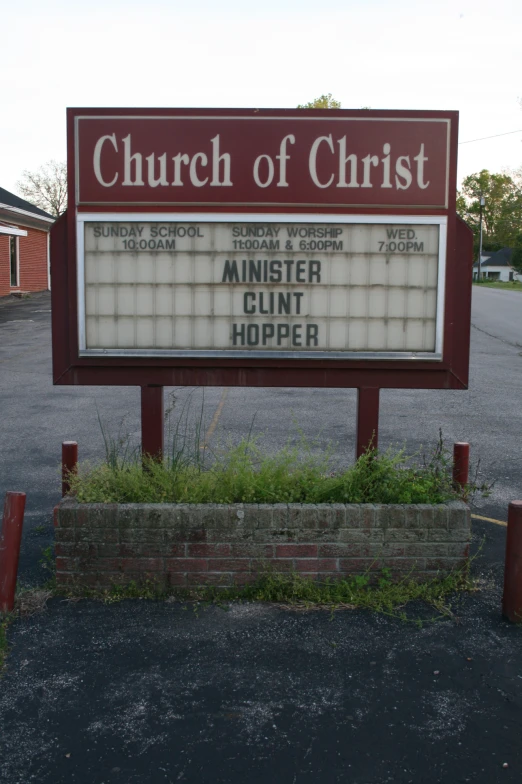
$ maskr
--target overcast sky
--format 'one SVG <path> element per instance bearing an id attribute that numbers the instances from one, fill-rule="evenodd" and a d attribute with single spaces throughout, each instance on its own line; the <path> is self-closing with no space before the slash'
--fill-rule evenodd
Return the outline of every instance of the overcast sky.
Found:
<path id="1" fill-rule="evenodd" d="M 295 107 L 329 91 L 346 108 L 456 110 L 460 111 L 460 142 L 513 131 L 519 132 L 459 146 L 459 178 L 486 168 L 492 171 L 522 166 L 522 56 L 522 2 L 518 0 L 255 0 L 139 0 L 21 0 L 3 4 L 0 61 L 0 186 L 13 192 L 24 169 L 32 170 L 50 159 L 65 160 L 65 107 Z"/>

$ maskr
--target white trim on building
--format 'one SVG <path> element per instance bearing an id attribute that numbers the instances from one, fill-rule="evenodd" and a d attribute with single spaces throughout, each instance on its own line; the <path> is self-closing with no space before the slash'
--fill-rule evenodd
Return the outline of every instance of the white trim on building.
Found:
<path id="1" fill-rule="evenodd" d="M 0 234 L 12 236 L 28 236 L 28 231 L 12 226 L 4 226 L 0 225 Z"/>

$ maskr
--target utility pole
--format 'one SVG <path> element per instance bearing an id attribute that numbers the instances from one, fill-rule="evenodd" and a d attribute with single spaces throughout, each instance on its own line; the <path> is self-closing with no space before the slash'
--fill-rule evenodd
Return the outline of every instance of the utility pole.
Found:
<path id="1" fill-rule="evenodd" d="M 477 280 L 480 284 L 481 276 L 481 266 L 482 244 L 483 237 L 482 222 L 482 215 L 483 207 L 486 203 L 481 191 L 480 196 L 480 227 L 479 250 L 478 259 Z"/>

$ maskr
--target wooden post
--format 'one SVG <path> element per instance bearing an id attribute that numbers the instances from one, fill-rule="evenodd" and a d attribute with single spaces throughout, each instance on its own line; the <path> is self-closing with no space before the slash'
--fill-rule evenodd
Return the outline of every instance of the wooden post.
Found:
<path id="1" fill-rule="evenodd" d="M 26 498 L 26 494 L 22 492 L 15 492 L 7 491 L 5 498 L 0 544 L 0 612 L 5 613 L 13 611 L 15 594 L 24 515 Z"/>
<path id="2" fill-rule="evenodd" d="M 453 463 L 453 482 L 463 488 L 468 484 L 469 478 L 469 457 L 470 447 L 468 443 L 462 442 L 458 442 L 454 444 Z"/>
<path id="3" fill-rule="evenodd" d="M 77 442 L 71 441 L 66 441 L 62 443 L 62 498 L 70 491 L 70 475 L 77 472 L 78 456 L 78 446 Z"/>
<path id="4" fill-rule="evenodd" d="M 162 386 L 151 387 L 147 386 L 141 386 L 141 420 L 142 442 L 142 457 L 149 456 L 156 460 L 161 460 L 164 452 L 164 399 Z"/>
<path id="5" fill-rule="evenodd" d="M 356 444 L 356 460 L 369 448 L 376 449 L 378 445 L 379 400 L 380 388 L 358 388 L 357 393 L 357 421 Z"/>
<path id="6" fill-rule="evenodd" d="M 522 623 L 522 501 L 514 501 L 509 504 L 508 511 L 508 516 L 505 563 L 504 588 L 502 610 L 504 616 L 513 622 Z"/>

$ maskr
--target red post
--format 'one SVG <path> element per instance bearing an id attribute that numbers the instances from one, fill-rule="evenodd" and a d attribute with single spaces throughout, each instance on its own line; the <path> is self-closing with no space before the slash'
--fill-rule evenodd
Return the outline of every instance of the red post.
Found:
<path id="1" fill-rule="evenodd" d="M 70 491 L 70 475 L 77 472 L 78 456 L 78 446 L 77 442 L 71 441 L 66 441 L 62 443 L 62 498 Z"/>
<path id="2" fill-rule="evenodd" d="M 508 516 L 505 563 L 504 588 L 502 611 L 503 615 L 512 622 L 522 623 L 522 501 L 514 501 L 509 504 L 508 511 Z"/>
<path id="3" fill-rule="evenodd" d="M 454 444 L 453 463 L 453 481 L 461 487 L 465 487 L 468 483 L 469 479 L 469 457 L 470 447 L 468 443 L 462 442 L 458 442 Z"/>
<path id="4" fill-rule="evenodd" d="M 153 387 L 141 386 L 141 419 L 142 441 L 142 456 L 148 455 L 156 460 L 161 460 L 164 450 L 164 407 L 163 386 Z"/>
<path id="5" fill-rule="evenodd" d="M 26 497 L 25 493 L 8 491 L 5 497 L 0 545 L 0 612 L 6 613 L 13 610 L 17 576 Z"/>
<path id="6" fill-rule="evenodd" d="M 368 448 L 376 449 L 378 445 L 379 400 L 380 388 L 358 388 L 357 393 L 357 423 L 356 446 L 356 456 L 357 460 Z"/>

